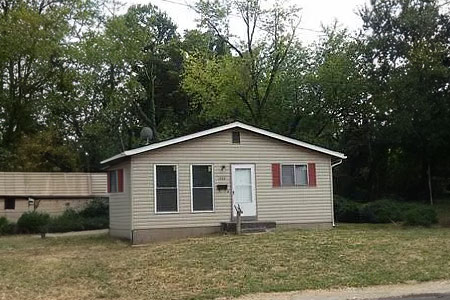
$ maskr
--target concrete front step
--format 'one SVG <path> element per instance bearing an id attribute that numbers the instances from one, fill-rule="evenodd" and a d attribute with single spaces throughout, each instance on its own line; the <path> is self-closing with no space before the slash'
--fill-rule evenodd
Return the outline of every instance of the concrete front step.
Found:
<path id="1" fill-rule="evenodd" d="M 243 221 L 241 224 L 241 230 L 243 233 L 262 232 L 268 231 L 276 228 L 276 222 L 258 221 Z M 235 221 L 231 221 L 229 222 L 222 222 L 221 224 L 222 232 L 236 232 L 236 223 Z"/>

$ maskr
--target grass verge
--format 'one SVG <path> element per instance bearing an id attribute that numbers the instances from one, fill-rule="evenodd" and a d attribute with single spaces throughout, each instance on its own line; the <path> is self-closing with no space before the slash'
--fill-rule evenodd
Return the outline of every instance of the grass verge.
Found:
<path id="1" fill-rule="evenodd" d="M 396 283 L 412 280 L 423 281 L 450 278 L 450 228 L 404 228 L 391 225 L 358 225 L 342 225 L 334 230 L 296 230 L 244 236 L 213 236 L 155 244 L 143 247 L 131 247 L 127 244 L 104 236 L 88 237 L 79 236 L 73 237 L 40 239 L 28 236 L 0 237 L 0 299 L 209 299 L 222 296 L 236 296 L 248 293 L 328 288 L 346 286 L 361 286 Z"/>

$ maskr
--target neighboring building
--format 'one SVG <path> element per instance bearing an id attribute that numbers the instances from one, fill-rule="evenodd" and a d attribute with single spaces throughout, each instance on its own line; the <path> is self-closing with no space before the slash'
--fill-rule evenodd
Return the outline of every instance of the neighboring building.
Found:
<path id="1" fill-rule="evenodd" d="M 76 209 L 82 207 L 89 201 L 95 198 L 102 197 L 107 197 L 107 177 L 105 173 L 54 173 L 32 172 L 0 172 L 0 217 L 4 216 L 12 221 L 16 221 L 25 212 L 34 210 L 55 215 L 62 213 L 65 209 L 70 208 Z"/>
<path id="2" fill-rule="evenodd" d="M 243 211 L 243 217 L 247 220 L 256 220 L 262 222 L 275 222 L 279 226 L 325 225 L 330 227 L 334 224 L 333 205 L 332 167 L 347 157 L 343 154 L 296 140 L 238 122 L 127 151 L 102 161 L 108 171 L 108 183 L 110 210 L 110 235 L 130 239 L 135 244 L 175 237 L 198 235 L 220 231 L 221 223 L 230 222 L 236 214 L 234 207 L 239 204 Z"/>

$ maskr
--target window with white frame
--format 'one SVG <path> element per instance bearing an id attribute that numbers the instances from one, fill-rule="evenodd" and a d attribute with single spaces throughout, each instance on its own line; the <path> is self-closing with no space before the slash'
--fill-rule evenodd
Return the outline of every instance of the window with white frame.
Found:
<path id="1" fill-rule="evenodd" d="M 281 167 L 281 185 L 284 186 L 304 186 L 308 185 L 308 169 L 306 164 L 283 164 Z"/>
<path id="2" fill-rule="evenodd" d="M 177 165 L 157 165 L 155 168 L 156 184 L 155 188 L 156 188 L 155 194 L 156 198 L 156 212 L 160 213 L 167 212 L 178 212 L 178 203 L 177 170 Z"/>
<path id="3" fill-rule="evenodd" d="M 212 165 L 191 165 L 191 184 L 192 192 L 191 190 L 192 200 L 192 211 L 195 212 L 209 211 L 209 212 L 214 210 L 213 187 L 213 174 Z"/>

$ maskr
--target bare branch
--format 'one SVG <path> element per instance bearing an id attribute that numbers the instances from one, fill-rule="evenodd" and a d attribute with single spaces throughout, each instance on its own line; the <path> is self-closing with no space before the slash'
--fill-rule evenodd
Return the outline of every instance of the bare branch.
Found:
<path id="1" fill-rule="evenodd" d="M 219 38 L 229 45 L 240 57 L 243 57 L 243 53 L 232 43 L 231 44 L 230 40 L 223 35 L 222 34 L 218 28 L 208 19 L 206 19 L 206 21 L 211 28 L 215 31 Z"/>
<path id="2" fill-rule="evenodd" d="M 275 78 L 280 66 L 286 58 L 287 55 L 292 45 L 295 35 L 297 29 L 300 24 L 300 20 L 292 27 L 292 31 L 287 44 L 284 50 L 281 55 L 277 52 L 275 56 L 275 61 L 274 59 L 272 70 L 271 69 L 269 80 L 264 93 L 263 99 L 261 104 L 261 108 L 264 107 L 264 106 L 268 99 L 273 85 L 273 82 Z"/>
<path id="3" fill-rule="evenodd" d="M 247 107 L 249 110 L 253 120 L 256 120 L 256 116 L 254 112 L 253 108 L 245 95 L 241 93 L 236 91 L 236 93 L 241 99 Z"/>

